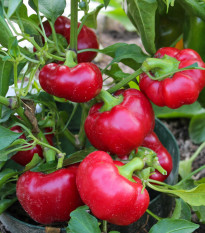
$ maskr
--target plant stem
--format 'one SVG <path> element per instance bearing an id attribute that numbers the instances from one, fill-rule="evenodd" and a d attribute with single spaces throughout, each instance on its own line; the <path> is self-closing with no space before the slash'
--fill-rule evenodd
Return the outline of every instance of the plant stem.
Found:
<path id="1" fill-rule="evenodd" d="M 204 169 L 205 169 L 205 165 L 202 166 L 191 173 L 179 182 L 174 186 L 176 186 L 180 185 L 182 183 L 186 180 L 189 179 L 194 175 Z"/>
<path id="2" fill-rule="evenodd" d="M 103 220 L 103 233 L 107 233 L 107 221 L 105 220 Z"/>
<path id="3" fill-rule="evenodd" d="M 77 52 L 77 46 L 78 30 L 78 1 L 74 0 L 71 0 L 71 17 L 70 34 L 70 49 L 76 52 Z"/>
<path id="4" fill-rule="evenodd" d="M 143 72 L 141 68 L 140 68 L 132 74 L 127 77 L 126 78 L 122 80 L 114 86 L 108 89 L 109 94 L 110 93 L 113 93 L 119 89 L 124 86 L 135 78 Z"/>
<path id="5" fill-rule="evenodd" d="M 19 93 L 16 93 L 18 89 L 18 70 L 17 72 L 18 63 L 16 60 L 13 64 L 14 70 L 14 82 L 15 92 L 18 96 Z"/>
<path id="6" fill-rule="evenodd" d="M 86 139 L 86 136 L 84 128 L 84 124 L 88 114 L 89 110 L 88 106 L 86 105 L 88 104 L 83 104 L 81 105 L 82 107 L 82 113 L 81 118 L 80 129 L 78 137 L 79 141 L 79 149 L 82 149 L 84 147 Z"/>
<path id="7" fill-rule="evenodd" d="M 189 159 L 192 163 L 196 158 L 205 146 L 205 142 L 203 142 L 198 148 L 195 152 L 190 158 L 191 159 Z"/>
<path id="8" fill-rule="evenodd" d="M 22 107 L 18 107 L 15 111 L 24 122 L 25 124 L 28 128 L 32 128 L 32 125 L 29 120 L 25 115 L 24 113 L 24 109 Z"/>
<path id="9" fill-rule="evenodd" d="M 24 96 L 26 96 L 29 90 L 30 86 L 31 86 L 36 73 L 38 69 L 41 64 L 41 62 L 39 62 L 37 66 L 35 66 L 31 72 L 29 77 L 29 81 L 26 87 L 25 88 L 24 93 L 21 94 Z"/>
<path id="10" fill-rule="evenodd" d="M 177 189 L 173 186 L 169 185 L 166 183 L 155 180 L 152 179 L 148 179 L 147 181 L 153 183 L 158 184 L 162 186 L 167 187 L 174 190 Z"/>
<path id="11" fill-rule="evenodd" d="M 159 217 L 152 212 L 148 209 L 146 211 L 147 213 L 158 221 L 160 221 L 162 218 Z"/>
<path id="12" fill-rule="evenodd" d="M 55 43 L 56 48 L 57 52 L 61 52 L 60 51 L 57 38 L 56 33 L 54 26 L 54 22 L 49 22 L 50 25 L 52 30 L 52 36 Z"/>

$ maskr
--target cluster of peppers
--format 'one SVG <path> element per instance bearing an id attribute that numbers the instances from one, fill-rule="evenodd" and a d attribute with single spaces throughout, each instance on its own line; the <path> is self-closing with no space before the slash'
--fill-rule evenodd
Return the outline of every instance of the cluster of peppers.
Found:
<path id="1" fill-rule="evenodd" d="M 51 63 L 44 66 L 39 73 L 39 79 L 42 89 L 50 94 L 73 102 L 84 103 L 94 99 L 93 104 L 85 121 L 84 127 L 86 135 L 90 142 L 97 150 L 88 155 L 81 163 L 63 168 L 48 174 L 37 172 L 28 171 L 21 175 L 17 183 L 17 197 L 22 206 L 32 219 L 42 224 L 50 224 L 56 222 L 69 221 L 70 213 L 79 206 L 86 204 L 97 218 L 118 225 L 128 225 L 139 219 L 145 212 L 149 204 L 149 195 L 144 186 L 144 178 L 140 172 L 148 168 L 150 172 L 147 178 L 163 181 L 168 177 L 172 170 L 172 157 L 153 132 L 155 123 L 154 114 L 150 101 L 159 106 L 167 106 L 171 108 L 177 108 L 185 104 L 190 104 L 196 101 L 200 92 L 205 85 L 205 71 L 201 69 L 186 69 L 177 73 L 177 70 L 197 63 L 199 67 L 205 68 L 205 64 L 197 53 L 190 49 L 179 50 L 175 48 L 166 47 L 158 50 L 153 59 L 149 58 L 142 64 L 139 84 L 141 91 L 134 89 L 121 89 L 112 95 L 107 91 L 102 89 L 103 80 L 100 69 L 94 64 L 89 62 L 97 55 L 92 52 L 85 52 L 78 55 L 78 64 L 66 59 L 64 64 Z M 89 48 L 98 48 L 97 38 L 89 28 L 83 26 L 78 39 L 78 49 Z M 24 166 L 31 161 L 35 152 L 42 157 L 42 148 L 38 145 L 30 151 L 19 152 L 11 158 Z M 57 18 L 55 25 L 56 32 L 64 36 L 69 44 L 69 28 L 70 20 L 62 16 Z M 45 21 L 44 25 L 47 36 L 51 34 L 50 26 Z M 49 143 L 53 146 L 53 135 L 48 133 L 47 138 Z M 152 150 L 149 154 L 141 153 L 144 147 Z M 22 128 L 14 127 L 10 130 L 17 132 L 22 132 Z M 129 161 L 129 157 L 134 159 Z M 25 138 L 24 134 L 20 137 Z"/>

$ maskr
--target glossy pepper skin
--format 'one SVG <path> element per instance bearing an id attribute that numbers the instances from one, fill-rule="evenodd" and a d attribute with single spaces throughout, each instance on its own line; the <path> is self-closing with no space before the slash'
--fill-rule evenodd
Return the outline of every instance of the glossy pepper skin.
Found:
<path id="1" fill-rule="evenodd" d="M 17 163 L 23 166 L 26 166 L 32 159 L 35 153 L 37 153 L 41 158 L 45 157 L 43 155 L 43 151 L 41 146 L 40 145 L 36 145 L 33 149 L 24 151 L 19 151 L 14 155 L 13 155 L 11 159 L 15 161 Z M 15 126 L 10 129 L 11 130 L 14 132 L 19 133 L 23 132 L 20 126 Z M 53 145 L 53 135 L 51 134 L 47 135 L 45 135 L 45 136 L 48 141 L 50 145 Z M 26 139 L 25 135 L 23 134 L 18 138 Z M 32 143 L 34 141 L 29 141 L 29 143 Z M 48 130 L 47 128 L 46 130 Z"/>
<path id="2" fill-rule="evenodd" d="M 92 48 L 93 49 L 97 49 L 100 47 L 99 46 L 96 35 L 92 30 L 84 25 L 81 30 L 78 36 L 78 50 L 88 49 Z M 66 38 L 68 44 L 70 44 L 70 19 L 64 16 L 59 16 L 56 20 L 54 26 L 56 33 L 60 34 Z M 86 62 L 90 62 L 96 57 L 97 53 L 95 52 L 85 52 L 78 54 L 77 59 L 78 59 L 78 63 Z M 45 21 L 43 24 L 45 31 L 47 37 L 48 37 L 52 34 L 52 30 L 48 21 Z M 78 23 L 78 28 L 80 25 L 80 23 Z"/>
<path id="3" fill-rule="evenodd" d="M 137 177 L 136 182 L 132 182 L 120 174 L 112 159 L 106 152 L 101 151 L 97 151 L 88 155 L 81 163 L 78 170 L 76 180 L 78 190 L 83 201 L 90 208 L 92 213 L 98 218 L 102 220 L 106 220 L 111 223 L 118 225 L 128 225 L 138 220 L 144 213 L 148 207 L 149 203 L 149 195 L 146 189 L 141 193 L 143 187 L 141 183 Z"/>
<path id="4" fill-rule="evenodd" d="M 36 145 L 33 149 L 25 151 L 19 151 L 14 155 L 13 155 L 11 159 L 15 161 L 17 163 L 23 166 L 24 166 L 29 163 L 32 159 L 35 153 L 36 153 L 40 156 L 39 157 L 43 158 L 43 151 L 40 145 Z M 11 130 L 17 133 L 21 133 L 22 131 L 21 127 L 17 126 L 15 126 L 10 129 Z M 26 139 L 25 135 L 23 134 L 18 138 Z M 29 142 L 32 143 L 32 141 Z"/>
<path id="5" fill-rule="evenodd" d="M 135 89 L 129 89 L 116 93 L 116 95 L 123 94 L 123 100 L 120 104 L 115 106 L 109 111 L 101 112 L 99 111 L 102 106 L 102 103 L 98 103 L 93 106 L 90 110 L 87 118 L 86 118 L 84 126 L 86 134 L 91 144 L 99 150 L 107 151 L 117 155 L 121 157 L 128 154 L 142 143 L 146 135 L 153 130 L 154 124 L 154 113 L 152 107 L 150 103 L 143 93 Z"/>
<path id="6" fill-rule="evenodd" d="M 172 158 L 168 151 L 167 150 L 162 144 L 157 136 L 154 132 L 153 132 L 146 136 L 142 144 L 143 147 L 146 147 L 156 152 L 157 156 L 159 160 L 160 165 L 167 171 L 167 175 L 164 175 L 159 172 L 156 169 L 154 174 L 150 176 L 150 179 L 152 179 L 163 182 L 169 175 L 171 173 L 173 166 Z"/>
<path id="7" fill-rule="evenodd" d="M 33 220 L 42 224 L 51 224 L 51 223 L 68 221 L 70 218 L 70 213 L 78 207 L 83 204 L 76 187 L 76 180 L 77 166 L 72 166 L 65 169 L 61 169 L 49 174 L 45 174 L 37 172 L 28 171 L 21 175 L 17 183 L 16 193 L 19 201 L 23 208 Z"/>
<path id="8" fill-rule="evenodd" d="M 72 68 L 70 68 L 67 66 L 54 63 L 49 64 L 44 66 L 41 70 L 39 74 L 39 81 L 41 86 L 43 90 L 52 95 L 62 98 L 64 98 L 71 101 L 80 103 L 81 102 L 86 102 L 90 100 L 100 93 L 102 86 L 103 82 L 101 73 L 99 69 L 95 64 L 91 63 L 81 63 Z"/>
<path id="9" fill-rule="evenodd" d="M 194 103 L 197 99 L 201 90 L 202 90 L 205 85 L 205 71 L 197 69 L 192 69 L 184 71 L 177 72 L 170 77 L 168 77 L 160 81 L 150 79 L 147 74 L 143 73 L 140 76 L 140 80 L 139 85 L 142 92 L 155 104 L 159 106 L 166 106 L 170 108 L 174 109 L 186 104 L 190 104 Z M 180 69 L 191 65 L 197 63 L 199 67 L 205 68 L 205 65 L 198 53 L 191 49 L 187 49 L 179 50 L 175 48 L 165 47 L 158 50 L 155 55 L 156 58 L 161 58 L 167 55 L 175 58 L 180 62 L 178 68 Z"/>

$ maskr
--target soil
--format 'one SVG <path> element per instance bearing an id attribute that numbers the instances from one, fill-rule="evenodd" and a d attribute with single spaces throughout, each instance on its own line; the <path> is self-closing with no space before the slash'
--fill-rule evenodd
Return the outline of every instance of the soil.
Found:
<path id="1" fill-rule="evenodd" d="M 170 119 L 162 120 L 164 124 L 168 127 L 175 137 L 177 141 L 179 147 L 181 159 L 182 160 L 189 158 L 196 150 L 199 147 L 190 140 L 188 132 L 189 119 L 179 118 L 177 119 Z M 132 44 L 132 43 L 137 44 L 142 47 L 142 44 L 140 39 L 135 32 L 129 32 L 124 29 L 121 25 L 114 26 L 108 29 L 105 27 L 97 32 L 100 43 L 103 48 L 114 43 L 123 42 L 127 43 Z M 205 150 L 203 150 L 196 159 L 193 164 L 193 169 L 196 169 L 201 166 L 205 164 Z M 111 58 L 105 56 L 99 55 L 95 60 L 96 64 L 103 68 L 107 65 Z M 195 231 L 195 233 L 205 233 L 205 224 L 199 224 L 197 218 L 193 213 L 193 221 L 200 225 L 200 228 Z M 205 170 L 203 170 L 194 178 L 198 179 L 204 177 L 205 177 Z M 0 222 L 0 233 L 9 233 L 4 227 Z M 132 72 L 132 70 L 122 65 L 121 68 L 126 72 Z"/>

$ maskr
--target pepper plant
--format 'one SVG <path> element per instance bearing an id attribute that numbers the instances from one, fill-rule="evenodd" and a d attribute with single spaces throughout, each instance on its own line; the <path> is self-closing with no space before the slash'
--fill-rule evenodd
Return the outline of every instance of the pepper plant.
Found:
<path id="1" fill-rule="evenodd" d="M 140 34 L 146 53 L 136 44 L 117 43 L 99 50 L 98 38 L 91 28 L 97 28 L 97 16 L 100 10 L 107 7 L 110 1 L 105 0 L 93 11 L 89 10 L 90 0 L 69 1 L 71 13 L 64 12 L 66 0 L 29 0 L 28 5 L 36 12 L 29 16 L 26 5 L 21 1 L 8 0 L 0 2 L 0 27 L 4 33 L 0 35 L 1 50 L 0 55 L 0 113 L 1 117 L 0 136 L 0 214 L 18 203 L 31 218 L 39 224 L 48 225 L 64 222 L 67 226 L 66 232 L 109 232 L 107 223 L 122 226 L 129 225 L 138 220 L 146 212 L 158 221 L 149 232 L 176 231 L 185 227 L 187 232 L 192 232 L 200 226 L 190 221 L 191 209 L 201 216 L 205 201 L 205 188 L 204 179 L 197 181 L 192 180 L 192 176 L 205 168 L 203 166 L 185 176 L 175 186 L 164 182 L 173 169 L 172 157 L 154 132 L 155 118 L 152 102 L 157 105 L 175 109 L 183 105 L 194 103 L 205 85 L 205 65 L 199 54 L 195 50 L 169 47 L 161 48 L 157 51 L 153 41 L 155 28 L 153 23 L 156 10 L 174 7 L 174 1 L 137 1 L 127 0 L 127 15 Z M 150 194 L 153 190 L 175 196 L 176 200 L 176 207 L 171 217 L 162 219 L 149 210 Z M 106 67 L 100 68 L 92 62 L 98 52 L 113 58 Z M 120 62 L 133 69 L 131 74 L 124 73 L 119 66 Z M 199 8 L 199 1 L 193 1 L 195 11 L 202 17 L 204 8 Z M 204 142 L 193 156 L 195 157 L 205 147 Z M 79 24 L 78 11 L 83 11 L 84 15 Z M 183 0 L 183 5 L 190 9 L 190 1 Z M 137 88 L 129 88 L 130 81 L 135 81 Z M 14 95 L 8 96 L 8 90 L 12 85 Z M 24 42 L 29 42 L 32 48 L 23 47 Z M 188 210 L 184 216 L 182 205 Z M 112 79 L 111 85 L 107 80 L 108 76 Z"/>

